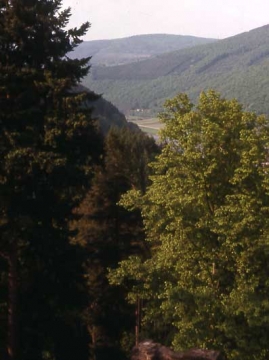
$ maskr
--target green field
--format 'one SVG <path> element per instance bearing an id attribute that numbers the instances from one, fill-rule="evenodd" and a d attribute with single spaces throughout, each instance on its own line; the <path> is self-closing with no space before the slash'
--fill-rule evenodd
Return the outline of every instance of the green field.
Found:
<path id="1" fill-rule="evenodd" d="M 163 127 L 163 126 L 162 122 L 161 124 L 158 118 L 148 118 L 144 119 L 140 117 L 136 116 L 130 116 L 126 118 L 128 122 L 132 122 L 138 125 L 141 129 L 143 131 L 149 134 L 153 135 L 157 135 L 159 130 Z"/>

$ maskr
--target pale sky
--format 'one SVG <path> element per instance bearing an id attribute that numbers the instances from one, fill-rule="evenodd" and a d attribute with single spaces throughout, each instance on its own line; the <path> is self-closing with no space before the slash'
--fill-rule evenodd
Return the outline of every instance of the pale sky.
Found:
<path id="1" fill-rule="evenodd" d="M 73 14 L 68 27 L 78 26 L 87 20 L 91 23 L 91 27 L 84 39 L 89 40 L 111 39 L 143 34 L 161 33 L 198 36 L 202 37 L 223 38 L 235 35 L 264 25 L 269 24 L 269 0 L 63 0 L 63 9 L 70 6 Z"/>

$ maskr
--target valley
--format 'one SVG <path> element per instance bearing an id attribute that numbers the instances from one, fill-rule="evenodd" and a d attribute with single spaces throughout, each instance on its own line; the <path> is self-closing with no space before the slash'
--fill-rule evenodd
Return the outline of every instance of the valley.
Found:
<path id="1" fill-rule="evenodd" d="M 140 115 L 144 118 L 157 116 L 161 109 L 165 100 L 172 97 L 181 92 L 187 93 L 193 101 L 197 101 L 200 92 L 210 89 L 216 90 L 228 98 L 237 98 L 243 105 L 245 110 L 269 114 L 269 78 L 263 75 L 269 73 L 269 25 L 225 39 L 180 49 L 176 51 L 160 53 L 144 60 L 112 66 L 102 66 L 95 64 L 93 55 L 93 64 L 90 74 L 83 81 L 84 85 L 101 94 L 127 116 L 133 115 L 135 109 L 143 109 Z"/>
<path id="2" fill-rule="evenodd" d="M 150 135 L 157 135 L 159 130 L 164 127 L 163 126 L 163 125 L 156 116 L 156 118 L 146 118 L 134 116 L 128 116 L 127 119 L 127 121 L 135 124 L 144 132 Z"/>

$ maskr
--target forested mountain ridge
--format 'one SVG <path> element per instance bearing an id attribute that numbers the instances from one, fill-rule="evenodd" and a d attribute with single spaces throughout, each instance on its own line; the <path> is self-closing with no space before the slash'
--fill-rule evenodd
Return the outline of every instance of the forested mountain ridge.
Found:
<path id="1" fill-rule="evenodd" d="M 201 44 L 210 43 L 217 40 L 208 38 L 203 38 L 192 36 L 165 34 L 150 34 L 146 35 L 140 35 L 117 39 L 105 40 L 85 41 L 69 55 L 73 58 L 79 58 L 92 56 L 92 61 L 90 62 L 94 65 L 104 65 L 108 66 L 133 62 L 143 60 L 159 54 L 173 51 L 195 46 Z"/>
<path id="2" fill-rule="evenodd" d="M 134 108 L 141 108 L 159 111 L 165 99 L 169 98 L 180 92 L 187 92 L 192 99 L 196 99 L 200 91 L 213 88 L 230 98 L 235 97 L 239 99 L 247 109 L 256 111 L 260 113 L 269 113 L 269 79 L 266 75 L 269 70 L 269 45 L 268 41 L 269 31 L 269 25 L 216 42 L 160 55 L 144 61 L 112 67 L 95 67 L 90 75 L 83 81 L 97 92 L 101 92 L 121 110 L 127 113 Z"/>

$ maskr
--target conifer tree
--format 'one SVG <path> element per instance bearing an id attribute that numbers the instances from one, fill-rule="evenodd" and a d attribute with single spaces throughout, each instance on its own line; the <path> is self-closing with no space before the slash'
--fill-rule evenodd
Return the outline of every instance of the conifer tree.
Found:
<path id="1" fill-rule="evenodd" d="M 72 223 L 71 228 L 77 232 L 73 240 L 77 244 L 84 248 L 87 255 L 85 263 L 85 276 L 87 280 L 89 305 L 86 314 L 88 326 L 91 337 L 92 357 L 98 359 L 110 359 L 114 350 L 114 357 L 118 358 L 123 355 L 123 350 L 127 350 L 123 342 L 133 345 L 134 334 L 135 312 L 134 308 L 125 301 L 125 289 L 110 286 L 107 279 L 108 267 L 115 268 L 120 261 L 132 253 L 141 254 L 148 257 L 148 250 L 144 240 L 144 232 L 142 226 L 140 211 L 129 211 L 118 205 L 121 195 L 134 188 L 144 191 L 148 181 L 148 163 L 158 151 L 157 146 L 153 140 L 141 132 L 134 132 L 128 129 L 112 128 L 105 139 L 105 152 L 104 165 L 96 170 L 91 189 L 75 212 L 80 218 Z"/>
<path id="2" fill-rule="evenodd" d="M 5 356 L 7 359 L 28 358 L 41 358 L 51 352 L 56 359 L 68 359 L 68 347 L 71 343 L 56 339 L 57 334 L 44 326 L 46 320 L 41 315 L 44 311 L 56 324 L 64 323 L 65 310 L 75 302 L 74 298 L 70 299 L 75 279 L 78 275 L 66 265 L 75 257 L 75 251 L 68 243 L 68 234 L 67 223 L 73 207 L 78 203 L 89 184 L 92 165 L 98 158 L 102 142 L 88 110 L 82 106 L 90 95 L 92 101 L 94 96 L 84 93 L 76 92 L 74 88 L 89 71 L 89 58 L 78 60 L 68 59 L 68 53 L 81 42 L 81 38 L 90 26 L 87 22 L 80 27 L 66 30 L 71 9 L 61 10 L 61 0 L 9 0 L 0 2 L 0 151 L 1 155 L 0 172 L 0 205 L 1 213 L 0 226 L 1 236 L 0 243 L 1 267 L 5 263 L 7 274 L 3 281 L 8 289 L 7 309 L 7 335 L 3 342 L 7 348 Z M 31 349 L 30 340 L 34 334 L 35 346 Z M 65 356 L 62 352 L 64 345 L 67 349 Z M 29 324 L 20 324 L 27 320 Z M 73 276 L 69 281 L 67 275 Z"/>

